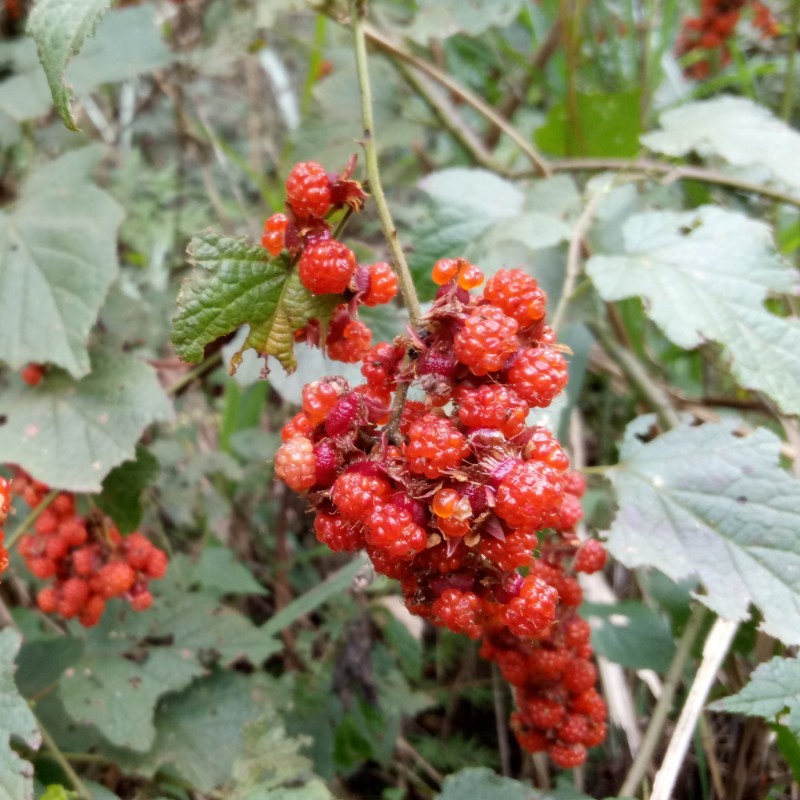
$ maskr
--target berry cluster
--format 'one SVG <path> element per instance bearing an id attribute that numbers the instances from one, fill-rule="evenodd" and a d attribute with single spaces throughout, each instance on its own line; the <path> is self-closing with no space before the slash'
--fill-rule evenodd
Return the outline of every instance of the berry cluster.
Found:
<path id="1" fill-rule="evenodd" d="M 77 618 L 83 626 L 90 627 L 98 624 L 109 598 L 124 597 L 136 612 L 152 606 L 153 598 L 149 591 L 149 580 L 162 578 L 166 572 L 168 559 L 166 553 L 155 546 L 140 532 L 123 537 L 105 515 L 92 513 L 86 518 L 77 515 L 74 495 L 62 491 L 37 516 L 34 533 L 21 536 L 18 548 L 32 574 L 41 579 L 54 578 L 54 582 L 39 591 L 37 605 L 44 613 L 56 613 L 65 619 Z M 11 485 L 12 492 L 22 497 L 32 509 L 41 505 L 50 488 L 19 470 Z"/>
<path id="2" fill-rule="evenodd" d="M 678 56 L 700 51 L 701 56 L 686 67 L 686 75 L 699 81 L 709 77 L 715 67 L 727 65 L 731 60 L 730 41 L 734 34 L 744 9 L 749 6 L 752 13 L 752 23 L 764 38 L 774 38 L 778 32 L 777 24 L 769 8 L 757 0 L 702 0 L 700 12 L 700 16 L 686 19 L 676 47 Z"/>
<path id="3" fill-rule="evenodd" d="M 296 262 L 300 281 L 310 292 L 320 295 L 343 295 L 341 304 L 335 309 L 324 343 L 319 341 L 320 335 L 317 325 L 295 332 L 296 339 L 325 345 L 328 355 L 335 360 L 352 363 L 360 362 L 371 345 L 371 331 L 357 317 L 357 305 L 375 306 L 390 302 L 398 292 L 398 280 L 391 266 L 383 261 L 368 265 L 359 265 L 355 255 L 350 248 L 333 238 L 327 215 L 346 206 L 354 211 L 360 210 L 366 196 L 359 183 L 349 178 L 356 164 L 354 157 L 341 174 L 329 174 L 317 162 L 302 162 L 295 165 L 286 182 L 286 213 L 275 213 L 264 222 L 262 245 L 273 257 L 286 250 Z"/>
<path id="4" fill-rule="evenodd" d="M 547 428 L 526 425 L 530 409 L 547 407 L 568 381 L 566 360 L 545 320 L 546 298 L 535 279 L 518 269 L 501 270 L 488 281 L 480 297 L 469 293 L 483 282 L 482 271 L 464 259 L 441 259 L 432 269 L 438 296 L 410 338 L 379 344 L 365 353 L 361 370 L 366 383 L 353 388 L 341 377 L 322 378 L 303 387 L 301 411 L 282 430 L 283 443 L 275 455 L 276 475 L 294 490 L 306 494 L 313 512 L 316 537 L 334 551 L 366 550 L 378 572 L 400 581 L 407 609 L 437 625 L 483 641 L 482 653 L 497 662 L 515 688 L 518 708 L 512 723 L 522 748 L 532 751 L 547 750 L 559 766 L 575 766 L 586 758 L 586 748 L 603 740 L 605 709 L 596 690 L 587 625 L 576 616 L 582 593 L 574 572 L 602 569 L 606 554 L 599 542 L 580 543 L 573 529 L 582 514 L 579 498 L 585 488 L 581 476 L 570 471 L 566 454 Z M 532 714 L 531 708 L 546 701 L 562 710 L 548 719 Z"/>
<path id="5" fill-rule="evenodd" d="M 1 526 L 4 524 L 11 507 L 11 482 L 0 475 L 0 574 L 7 569 L 9 562 L 8 553 L 3 546 L 4 537 L 4 533 Z"/>

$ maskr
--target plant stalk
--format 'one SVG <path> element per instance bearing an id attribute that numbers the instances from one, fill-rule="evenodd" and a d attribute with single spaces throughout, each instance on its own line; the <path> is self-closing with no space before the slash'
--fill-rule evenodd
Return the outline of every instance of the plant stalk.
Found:
<path id="1" fill-rule="evenodd" d="M 60 492 L 59 490 L 51 490 L 45 497 L 23 520 L 6 541 L 5 548 L 10 551 L 16 545 L 18 541 L 33 525 L 41 514 L 53 501 Z"/>
<path id="2" fill-rule="evenodd" d="M 376 146 L 371 86 L 369 76 L 364 17 L 365 10 L 363 0 L 350 0 L 351 21 L 355 45 L 356 65 L 360 92 L 363 133 L 363 145 L 365 156 L 365 165 L 371 191 L 383 232 L 398 278 L 401 292 L 408 311 L 411 325 L 414 329 L 419 329 L 422 315 L 419 301 L 410 270 L 406 261 L 381 183 Z"/>

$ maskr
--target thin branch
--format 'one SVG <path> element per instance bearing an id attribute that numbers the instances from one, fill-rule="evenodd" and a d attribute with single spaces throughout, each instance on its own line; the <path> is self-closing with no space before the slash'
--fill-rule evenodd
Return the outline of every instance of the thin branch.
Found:
<path id="1" fill-rule="evenodd" d="M 55 741 L 41 722 L 40 720 L 38 724 L 42 739 L 50 754 L 65 774 L 71 783 L 75 791 L 82 800 L 92 800 L 92 795 L 59 748 Z"/>
<path id="2" fill-rule="evenodd" d="M 650 761 L 658 745 L 671 708 L 676 689 L 682 677 L 685 665 L 701 629 L 706 616 L 706 608 L 698 602 L 694 608 L 682 635 L 664 681 L 661 693 L 651 715 L 651 719 L 639 750 L 618 793 L 619 796 L 633 796 L 645 775 Z"/>
<path id="3" fill-rule="evenodd" d="M 762 195 L 784 203 L 800 207 L 800 197 L 735 177 L 713 169 L 683 165 L 677 165 L 652 159 L 640 159 L 632 160 L 609 158 L 573 158 L 548 162 L 552 172 L 597 171 L 609 170 L 636 173 L 643 173 L 643 177 L 649 177 L 653 174 L 665 176 L 664 183 L 669 183 L 678 180 L 693 180 L 726 186 L 743 191 Z M 524 177 L 524 173 L 520 173 L 517 177 Z"/>
<path id="4" fill-rule="evenodd" d="M 680 418 L 673 408 L 668 395 L 662 389 L 650 376 L 635 356 L 623 347 L 616 341 L 608 328 L 602 323 L 594 323 L 589 326 L 593 333 L 607 353 L 618 365 L 629 381 L 638 391 L 643 398 L 654 410 L 661 424 L 667 429 L 677 427 L 680 423 Z"/>
<path id="5" fill-rule="evenodd" d="M 10 551 L 16 544 L 23 534 L 32 527 L 42 512 L 50 505 L 60 492 L 59 490 L 51 490 L 45 497 L 36 507 L 31 510 L 6 541 L 5 548 Z"/>
<path id="6" fill-rule="evenodd" d="M 793 113 L 796 57 L 800 36 L 800 0 L 792 0 L 790 25 L 789 30 L 788 54 L 786 66 L 786 75 L 784 85 L 784 91 L 781 106 L 781 116 L 785 121 L 790 122 Z"/>
<path id="7" fill-rule="evenodd" d="M 710 631 L 703 650 L 703 658 L 679 718 L 660 769 L 656 776 L 650 800 L 667 800 L 671 799 L 677 776 L 687 751 L 698 720 L 719 668 L 727 653 L 739 625 L 738 621 L 725 620 L 718 618 Z"/>
<path id="8" fill-rule="evenodd" d="M 378 163 L 368 65 L 363 4 L 357 0 L 351 0 L 351 21 L 355 44 L 356 65 L 359 83 L 364 140 L 365 163 L 370 189 L 398 278 L 402 295 L 409 314 L 410 322 L 413 328 L 419 328 L 422 313 L 412 276 L 399 241 L 397 232 L 388 207 L 381 183 Z"/>
<path id="9" fill-rule="evenodd" d="M 478 112 L 510 138 L 520 150 L 533 164 L 537 174 L 549 177 L 553 174 L 548 163 L 509 122 L 481 98 L 462 86 L 439 68 L 412 54 L 370 25 L 364 23 L 364 34 L 379 49 L 410 64 L 443 86 L 455 96 Z"/>
<path id="10" fill-rule="evenodd" d="M 176 396 L 195 380 L 218 366 L 222 363 L 222 353 L 218 351 L 205 361 L 189 370 L 176 380 L 175 382 L 165 389 L 165 393 L 171 397 Z"/>
<path id="11" fill-rule="evenodd" d="M 510 777 L 512 773 L 511 768 L 510 750 L 503 697 L 501 676 L 497 665 L 492 663 L 492 688 L 496 727 L 501 766 L 503 776 Z"/>

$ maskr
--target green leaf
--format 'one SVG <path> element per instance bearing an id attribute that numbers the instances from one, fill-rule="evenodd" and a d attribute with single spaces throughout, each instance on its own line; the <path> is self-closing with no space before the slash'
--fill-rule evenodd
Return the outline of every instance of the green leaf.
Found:
<path id="1" fill-rule="evenodd" d="M 296 362 L 293 351 L 292 331 L 302 327 L 311 319 L 318 319 L 325 324 L 338 300 L 338 296 L 314 296 L 304 288 L 284 256 L 272 257 L 263 247 L 250 245 L 245 239 L 232 239 L 209 232 L 193 239 L 189 247 L 190 260 L 198 267 L 182 286 L 178 299 L 178 313 L 173 322 L 172 340 L 180 357 L 192 363 L 201 362 L 206 345 L 246 324 L 250 325 L 250 332 L 242 348 L 232 359 L 231 365 L 234 372 L 241 360 L 241 351 L 253 349 L 264 356 L 274 355 L 288 372 L 294 369 Z"/>
<path id="2" fill-rule="evenodd" d="M 247 568 L 236 560 L 236 556 L 229 548 L 220 546 L 207 546 L 203 551 L 197 563 L 191 563 L 186 556 L 178 556 L 185 565 L 189 575 L 189 583 L 197 582 L 205 590 L 210 590 L 224 594 L 263 594 L 267 591 L 253 576 Z"/>
<path id="3" fill-rule="evenodd" d="M 463 800 L 467 798 L 471 800 L 536 800 L 542 796 L 530 787 L 522 783 L 503 777 L 484 767 L 465 769 L 449 776 L 445 780 L 442 792 L 437 796 L 439 800 Z"/>
<path id="4" fill-rule="evenodd" d="M 84 651 L 84 642 L 80 637 L 62 636 L 25 640 L 16 660 L 17 669 L 16 683 L 23 696 L 30 698 L 52 687 L 60 678 L 64 671 L 80 659 Z"/>
<path id="5" fill-rule="evenodd" d="M 0 396 L 0 451 L 7 462 L 18 464 L 46 484 L 62 489 L 80 492 L 100 492 L 102 480 L 114 466 L 134 457 L 136 443 L 147 426 L 156 421 L 167 421 L 171 416 L 171 407 L 152 368 L 135 357 L 101 349 L 91 355 L 92 372 L 77 382 L 61 371 L 52 371 L 38 387 L 13 387 Z"/>
<path id="6" fill-rule="evenodd" d="M 149 451 L 142 447 L 136 447 L 135 459 L 123 463 L 111 471 L 104 480 L 101 494 L 96 497 L 97 506 L 113 519 L 121 533 L 127 534 L 136 530 L 141 522 L 143 511 L 141 495 L 145 488 L 155 481 L 159 473 L 160 466 L 158 461 Z"/>
<path id="7" fill-rule="evenodd" d="M 13 210 L 0 212 L 0 357 L 13 369 L 19 369 L 29 362 L 45 362 L 63 367 L 76 378 L 90 371 L 86 342 L 108 289 L 118 272 L 117 249 L 117 230 L 122 218 L 122 210 L 111 197 L 88 179 L 103 150 L 90 147 L 68 153 L 33 174 L 23 186 L 19 200 Z"/>
<path id="8" fill-rule="evenodd" d="M 784 726 L 779 724 L 774 724 L 770 727 L 775 731 L 778 745 L 782 756 L 789 766 L 792 771 L 795 781 L 800 781 L 800 738 L 792 734 L 790 730 Z"/>
<path id="9" fill-rule="evenodd" d="M 753 671 L 749 682 L 739 693 L 714 702 L 709 706 L 712 710 L 756 716 L 775 721 L 777 717 L 788 711 L 786 719 L 782 720 L 796 738 L 800 738 L 800 659 L 777 657 L 760 665 Z"/>
<path id="10" fill-rule="evenodd" d="M 734 212 L 708 206 L 689 212 L 648 212 L 632 216 L 624 226 L 625 255 L 613 256 L 595 255 L 588 261 L 587 270 L 601 296 L 609 302 L 639 295 L 645 300 L 647 313 L 671 341 L 685 349 L 695 348 L 709 339 L 722 344 L 730 358 L 732 373 L 743 386 L 767 393 L 785 413 L 800 413 L 800 322 L 778 317 L 765 310 L 764 301 L 770 291 L 793 292 L 798 273 L 787 268 L 775 251 L 768 226 Z"/>
<path id="11" fill-rule="evenodd" d="M 589 621 L 592 627 L 592 643 L 596 652 L 610 661 L 631 669 L 651 669 L 662 673 L 667 670 L 674 654 L 675 646 L 672 634 L 664 619 L 640 602 L 631 600 L 610 604 L 584 603 L 581 609 L 582 616 Z"/>
<path id="12" fill-rule="evenodd" d="M 67 713 L 77 722 L 93 724 L 112 744 L 138 751 L 147 751 L 153 743 L 156 733 L 153 720 L 156 703 L 162 695 L 185 688 L 205 671 L 191 654 L 184 655 L 175 649 L 154 649 L 139 660 L 127 659 L 116 649 L 94 649 L 94 638 L 80 663 L 60 681 L 60 695 Z"/>
<path id="13" fill-rule="evenodd" d="M 545 124 L 536 131 L 535 138 L 536 144 L 543 150 L 555 156 L 632 157 L 639 153 L 640 119 L 640 89 L 616 93 L 577 93 L 575 120 L 571 119 L 568 110 L 567 101 L 560 101 L 551 108 Z"/>
<path id="14" fill-rule="evenodd" d="M 650 149 L 671 156 L 684 156 L 694 152 L 705 158 L 720 157 L 735 167 L 767 169 L 772 180 L 800 190 L 800 164 L 796 156 L 800 148 L 800 133 L 776 117 L 765 107 L 745 98 L 726 95 L 709 100 L 687 104 L 664 113 L 660 119 L 662 130 L 646 134 L 641 140 Z"/>
<path id="15" fill-rule="evenodd" d="M 411 25 L 401 30 L 403 34 L 412 38 L 421 43 L 427 43 L 431 37 L 441 39 L 460 33 L 474 37 L 494 26 L 506 26 L 512 22 L 523 5 L 522 0 L 457 0 L 420 0 L 416 4 L 417 10 Z"/>
<path id="16" fill-rule="evenodd" d="M 10 747 L 11 737 L 19 737 L 30 749 L 37 750 L 41 744 L 41 738 L 36 721 L 25 700 L 19 695 L 14 680 L 14 660 L 21 644 L 21 637 L 15 630 L 7 629 L 0 632 L 0 800 L 33 800 L 33 768 L 31 764 L 21 759 Z"/>
<path id="17" fill-rule="evenodd" d="M 70 108 L 72 95 L 64 79 L 64 74 L 68 60 L 79 52 L 87 36 L 93 35 L 102 17 L 110 5 L 110 0 L 38 0 L 30 14 L 26 32 L 36 40 L 40 59 L 48 80 L 55 105 L 65 124 L 70 130 L 78 130 Z"/>
<path id="18" fill-rule="evenodd" d="M 654 566 L 674 580 L 697 576 L 707 591 L 698 598 L 723 618 L 744 620 L 748 615 L 748 605 L 753 602 L 763 614 L 762 630 L 790 644 L 800 643 L 800 634 L 794 613 L 786 613 L 800 604 L 800 483 L 778 466 L 780 441 L 763 428 L 745 435 L 738 434 L 736 420 L 694 427 L 687 423 L 647 444 L 642 443 L 653 417 L 639 418 L 628 426 L 618 465 L 606 473 L 617 491 L 619 510 L 608 535 L 608 549 L 624 566 Z"/>

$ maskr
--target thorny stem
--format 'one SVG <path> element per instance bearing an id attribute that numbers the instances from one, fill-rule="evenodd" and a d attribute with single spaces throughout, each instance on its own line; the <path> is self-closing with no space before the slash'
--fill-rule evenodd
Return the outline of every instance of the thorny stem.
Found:
<path id="1" fill-rule="evenodd" d="M 11 550 L 22 536 L 35 523 L 39 516 L 53 501 L 60 494 L 59 490 L 53 490 L 47 494 L 45 498 L 33 509 L 14 531 L 7 540 L 5 546 L 7 550 Z"/>
<path id="2" fill-rule="evenodd" d="M 377 154 L 370 82 L 369 77 L 364 17 L 365 9 L 365 0 L 350 0 L 351 21 L 355 45 L 356 65 L 360 92 L 362 121 L 364 132 L 363 144 L 365 156 L 365 165 L 372 195 L 387 244 L 398 278 L 401 292 L 409 314 L 411 326 L 416 330 L 420 326 L 422 314 L 419 301 L 408 264 L 399 241 L 397 231 L 389 210 L 381 182 Z"/>
<path id="3" fill-rule="evenodd" d="M 645 775 L 650 761 L 659 743 L 664 726 L 667 721 L 677 687 L 683 674 L 684 668 L 693 646 L 700 632 L 707 613 L 705 607 L 698 602 L 693 610 L 682 635 L 663 683 L 661 693 L 651 715 L 651 719 L 639 749 L 618 794 L 620 796 L 633 796 Z"/>

